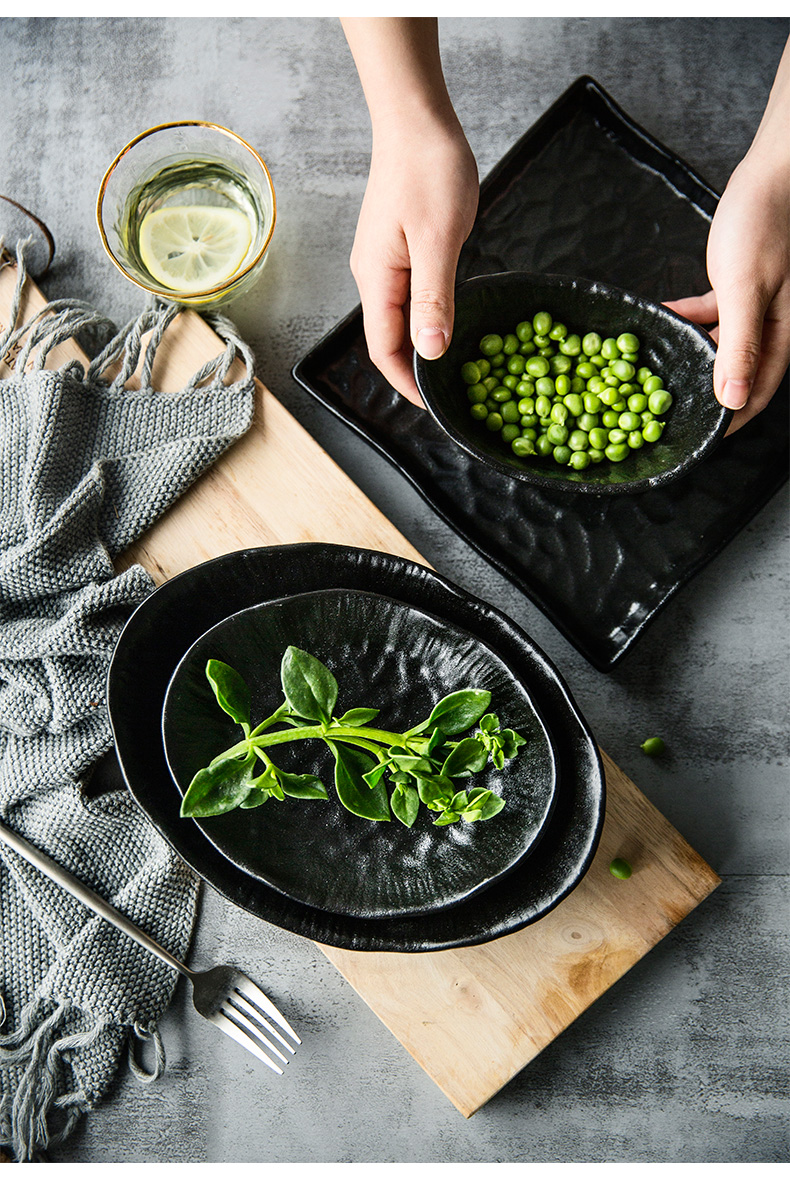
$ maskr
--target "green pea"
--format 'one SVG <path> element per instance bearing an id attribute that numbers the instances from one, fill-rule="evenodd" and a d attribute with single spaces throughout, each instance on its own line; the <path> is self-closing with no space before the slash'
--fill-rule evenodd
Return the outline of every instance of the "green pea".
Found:
<path id="1" fill-rule="evenodd" d="M 665 742 L 659 737 L 655 736 L 645 740 L 641 745 L 642 751 L 648 755 L 655 756 L 663 754 L 665 750 Z"/>
<path id="2" fill-rule="evenodd" d="M 524 373 L 525 367 L 525 361 L 523 356 L 518 352 L 508 357 L 507 366 L 508 372 L 512 375 L 520 375 Z"/>
<path id="3" fill-rule="evenodd" d="M 516 390 L 520 396 L 525 397 L 533 396 L 535 392 L 535 384 L 530 378 L 523 378 L 517 383 Z"/>
<path id="4" fill-rule="evenodd" d="M 619 401 L 619 391 L 614 389 L 613 387 L 605 387 L 599 394 L 600 399 L 603 404 L 611 408 L 615 402 Z"/>
<path id="5" fill-rule="evenodd" d="M 578 356 L 582 350 L 581 338 L 576 334 L 570 334 L 560 341 L 559 346 L 560 353 L 569 357 Z"/>
<path id="6" fill-rule="evenodd" d="M 619 391 L 620 384 L 620 380 L 617 376 L 610 372 L 609 372 L 604 375 L 602 374 L 606 386 L 612 388 L 617 388 Z"/>
<path id="7" fill-rule="evenodd" d="M 536 393 L 546 397 L 553 398 L 556 391 L 556 386 L 554 380 L 549 376 L 544 376 L 536 379 L 535 384 Z"/>
<path id="8" fill-rule="evenodd" d="M 488 414 L 484 424 L 488 430 L 492 432 L 496 432 L 500 431 L 503 425 L 503 419 L 500 413 L 493 411 Z"/>
<path id="9" fill-rule="evenodd" d="M 468 385 L 473 385 L 481 382 L 482 375 L 477 364 L 473 362 L 467 362 L 461 368 L 461 376 L 463 381 Z"/>
<path id="10" fill-rule="evenodd" d="M 648 401 L 648 406 L 651 412 L 656 415 L 663 415 L 671 406 L 673 402 L 672 396 L 666 390 L 658 389 L 649 394 Z"/>
<path id="11" fill-rule="evenodd" d="M 605 458 L 605 453 L 603 449 L 594 448 L 590 448 L 587 453 L 592 464 L 601 463 Z"/>
<path id="12" fill-rule="evenodd" d="M 618 424 L 620 428 L 626 431 L 631 431 L 641 427 L 641 420 L 637 414 L 629 411 L 625 411 L 619 415 Z"/>
<path id="13" fill-rule="evenodd" d="M 489 413 L 489 408 L 483 403 L 474 403 L 470 408 L 469 412 L 472 418 L 479 421 L 482 421 L 486 419 Z"/>
<path id="14" fill-rule="evenodd" d="M 511 400 L 502 405 L 500 409 L 500 413 L 505 423 L 517 423 L 520 417 L 517 401 Z"/>
<path id="15" fill-rule="evenodd" d="M 547 335 L 550 331 L 553 325 L 553 317 L 547 312 L 543 311 L 537 313 L 533 318 L 532 323 L 535 334 L 542 335 Z"/>
<path id="16" fill-rule="evenodd" d="M 627 409 L 627 404 L 625 400 L 621 398 L 619 398 L 611 405 L 611 409 L 619 413 L 624 413 Z"/>
<path id="17" fill-rule="evenodd" d="M 536 347 L 533 341 L 529 340 L 522 343 L 519 348 L 519 354 L 526 356 L 536 353 Z"/>
<path id="18" fill-rule="evenodd" d="M 585 410 L 591 414 L 596 414 L 600 412 L 603 404 L 600 398 L 597 394 L 591 392 L 584 395 L 583 401 Z"/>
<path id="19" fill-rule="evenodd" d="M 623 429 L 616 428 L 609 431 L 609 443 L 615 445 L 624 444 L 627 440 L 627 434 Z"/>
<path id="20" fill-rule="evenodd" d="M 615 338 L 605 338 L 600 347 L 601 354 L 609 361 L 620 357 L 620 350 Z"/>
<path id="21" fill-rule="evenodd" d="M 616 858 L 611 861 L 609 868 L 611 874 L 615 877 L 622 880 L 627 880 L 632 875 L 632 869 L 630 865 L 625 859 L 620 858 Z"/>
<path id="22" fill-rule="evenodd" d="M 559 341 L 563 340 L 567 335 L 569 329 L 563 324 L 555 321 L 548 334 L 551 340 Z"/>
<path id="23" fill-rule="evenodd" d="M 613 374 L 621 381 L 626 382 L 630 381 L 635 375 L 635 368 L 631 363 L 622 359 L 613 362 L 611 369 Z"/>
<path id="24" fill-rule="evenodd" d="M 586 383 L 584 379 L 575 375 L 571 380 L 570 390 L 574 393 L 583 393 L 586 389 Z"/>
<path id="25" fill-rule="evenodd" d="M 590 463 L 590 458 L 587 452 L 583 450 L 573 451 L 568 461 L 568 466 L 576 470 L 584 470 Z"/>
<path id="26" fill-rule="evenodd" d="M 539 435 L 535 443 L 535 450 L 540 456 L 547 457 L 553 454 L 553 446 L 545 433 Z"/>
<path id="27" fill-rule="evenodd" d="M 635 364 L 638 360 L 638 352 L 625 352 L 625 351 L 621 353 L 621 358 L 625 361 Z"/>
<path id="28" fill-rule="evenodd" d="M 591 394 L 601 395 L 606 389 L 606 381 L 597 374 L 590 377 L 587 382 L 587 389 Z"/>
<path id="29" fill-rule="evenodd" d="M 537 413 L 540 418 L 547 418 L 550 414 L 552 406 L 552 400 L 546 395 L 539 394 L 535 400 L 535 413 Z"/>
<path id="30" fill-rule="evenodd" d="M 503 403 L 509 401 L 511 397 L 511 391 L 503 385 L 499 385 L 493 389 L 490 393 L 491 398 L 498 403 Z"/>
<path id="31" fill-rule="evenodd" d="M 617 427 L 619 419 L 619 414 L 611 409 L 603 412 L 601 419 L 603 426 L 610 429 Z"/>
<path id="32" fill-rule="evenodd" d="M 577 416 L 577 426 L 580 430 L 588 432 L 598 426 L 600 417 L 596 414 L 592 414 L 585 412 Z"/>
<path id="33" fill-rule="evenodd" d="M 562 375 L 568 374 L 571 370 L 573 364 L 571 358 L 560 354 L 556 354 L 550 358 L 550 369 L 553 374 Z"/>
<path id="34" fill-rule="evenodd" d="M 634 429 L 628 433 L 627 443 L 632 450 L 637 450 L 643 446 L 645 441 L 642 431 Z"/>
<path id="35" fill-rule="evenodd" d="M 624 382 L 619 387 L 619 392 L 622 397 L 627 398 L 635 394 L 642 396 L 640 387 L 632 382 Z"/>
<path id="36" fill-rule="evenodd" d="M 602 342 L 600 335 L 594 332 L 589 332 L 582 339 L 582 351 L 589 357 L 599 354 L 601 348 Z"/>
<path id="37" fill-rule="evenodd" d="M 600 371 L 606 364 L 607 360 L 602 354 L 598 353 L 594 354 L 590 357 L 590 362 L 596 366 Z"/>
<path id="38" fill-rule="evenodd" d="M 633 353 L 638 352 L 640 345 L 639 338 L 634 334 L 630 332 L 622 332 L 617 339 L 617 346 L 621 353 Z"/>
<path id="39" fill-rule="evenodd" d="M 565 373 L 562 373 L 557 375 L 554 382 L 556 394 L 561 397 L 564 397 L 571 392 L 571 381 Z"/>
<path id="40" fill-rule="evenodd" d="M 553 346 L 550 337 L 546 334 L 536 334 L 533 340 L 538 349 L 541 351 L 551 347 L 553 353 Z"/>
<path id="41" fill-rule="evenodd" d="M 652 376 L 652 370 L 647 367 L 640 367 L 636 373 L 636 379 L 640 385 L 644 385 L 644 382 L 648 380 Z"/>
<path id="42" fill-rule="evenodd" d="M 474 385 L 470 385 L 467 389 L 467 396 L 471 403 L 481 403 L 485 402 L 488 395 L 486 388 L 481 382 Z"/>
<path id="43" fill-rule="evenodd" d="M 564 404 L 568 409 L 572 415 L 577 416 L 581 415 L 584 411 L 584 402 L 582 397 L 578 394 L 568 394 L 564 399 Z"/>
<path id="44" fill-rule="evenodd" d="M 619 443 L 615 444 L 611 443 L 605 448 L 605 456 L 611 461 L 616 463 L 625 460 L 629 454 L 629 449 L 627 443 Z"/>
<path id="45" fill-rule="evenodd" d="M 644 424 L 642 428 L 642 434 L 645 440 L 649 443 L 656 443 L 660 438 L 664 429 L 664 423 L 654 419 Z"/>
<path id="46" fill-rule="evenodd" d="M 520 421 L 522 428 L 532 429 L 538 425 L 540 421 L 536 414 L 532 413 L 533 414 L 525 414 L 521 415 Z"/>
<path id="47" fill-rule="evenodd" d="M 572 454 L 571 449 L 564 445 L 554 446 L 552 455 L 556 462 L 561 465 L 566 465 L 569 461 Z"/>
<path id="48" fill-rule="evenodd" d="M 536 454 L 536 446 L 533 441 L 522 436 L 518 436 L 512 440 L 510 447 L 516 456 L 523 457 Z"/>
<path id="49" fill-rule="evenodd" d="M 647 410 L 640 414 L 641 423 L 645 424 L 656 419 L 653 413 Z"/>
<path id="50" fill-rule="evenodd" d="M 567 442 L 572 451 L 584 451 L 588 446 L 589 441 L 587 432 L 583 430 L 578 429 L 571 432 Z"/>
<path id="51" fill-rule="evenodd" d="M 521 415 L 532 415 L 535 411 L 535 399 L 528 395 L 521 398 L 518 403 L 518 408 Z"/>
<path id="52" fill-rule="evenodd" d="M 521 343 L 531 341 L 533 336 L 533 327 L 530 321 L 521 321 L 516 328 L 516 334 Z"/>
<path id="53" fill-rule="evenodd" d="M 502 351 L 507 357 L 514 354 L 518 351 L 520 343 L 519 339 L 514 333 L 510 333 L 503 338 Z"/>
<path id="54" fill-rule="evenodd" d="M 575 372 L 577 376 L 586 380 L 598 376 L 598 369 L 588 361 L 586 360 L 577 364 Z"/>
<path id="55" fill-rule="evenodd" d="M 486 378 L 484 378 L 482 383 L 489 392 L 499 385 L 499 381 L 493 374 L 489 374 Z"/>
<path id="56" fill-rule="evenodd" d="M 492 372 L 495 372 L 497 368 L 504 370 L 507 358 L 504 352 L 500 352 L 489 359 L 492 367 Z"/>
<path id="57" fill-rule="evenodd" d="M 563 424 L 567 422 L 570 413 L 567 407 L 562 403 L 556 403 L 551 407 L 550 417 L 553 422 Z M 560 443 L 565 441 L 556 441 Z"/>
<path id="58" fill-rule="evenodd" d="M 502 337 L 496 334 L 487 334 L 480 340 L 480 350 L 483 355 L 490 358 L 502 352 L 503 346 L 503 341 Z"/>
<path id="59" fill-rule="evenodd" d="M 655 391 L 660 390 L 663 386 L 662 378 L 650 374 L 642 384 L 644 393 L 648 395 Z"/>
<path id="60" fill-rule="evenodd" d="M 474 363 L 477 365 L 480 375 L 481 380 L 485 378 L 490 373 L 491 369 L 490 361 L 486 358 L 481 357 Z"/>
<path id="61" fill-rule="evenodd" d="M 608 435 L 608 431 L 601 427 L 594 427 L 589 432 L 589 443 L 591 448 L 603 451 L 609 442 Z"/>
<path id="62" fill-rule="evenodd" d="M 536 355 L 527 359 L 525 368 L 531 377 L 536 378 L 544 377 L 549 374 L 550 366 L 548 360 L 540 355 Z"/>
<path id="63" fill-rule="evenodd" d="M 520 437 L 520 430 L 519 426 L 511 422 L 505 422 L 505 424 L 502 428 L 501 433 L 501 437 L 505 443 L 510 444 L 517 438 Z"/>
<path id="64" fill-rule="evenodd" d="M 633 393 L 628 396 L 627 401 L 628 410 L 637 414 L 644 412 L 647 406 L 647 397 L 642 393 Z"/>
<path id="65" fill-rule="evenodd" d="M 563 423 L 559 423 L 555 421 L 548 428 L 546 432 L 547 437 L 553 446 L 563 445 L 567 442 L 569 435 L 569 430 Z"/>

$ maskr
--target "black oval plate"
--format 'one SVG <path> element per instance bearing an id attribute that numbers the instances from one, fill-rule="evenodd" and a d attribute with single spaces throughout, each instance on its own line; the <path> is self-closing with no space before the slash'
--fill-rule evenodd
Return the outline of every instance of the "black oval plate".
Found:
<path id="1" fill-rule="evenodd" d="M 444 695 L 467 687 L 488 690 L 502 726 L 513 727 L 528 743 L 501 772 L 492 768 L 456 786 L 489 788 L 506 800 L 505 809 L 490 821 L 435 827 L 435 815 L 422 806 L 413 826 L 365 820 L 342 808 L 332 787 L 334 762 L 326 745 L 315 740 L 272 750 L 272 758 L 286 771 L 319 775 L 330 792 L 330 801 L 287 800 L 194 821 L 221 853 L 242 870 L 302 903 L 338 914 L 363 917 L 390 916 L 432 911 L 458 903 L 508 873 L 534 844 L 549 815 L 555 792 L 555 764 L 548 735 L 528 694 L 500 658 L 478 638 L 419 609 L 376 593 L 334 589 L 302 594 L 248 608 L 219 623 L 198 639 L 178 664 L 165 697 L 162 726 L 165 752 L 176 785 L 183 796 L 196 772 L 244 736 L 241 729 L 219 706 L 204 672 L 209 659 L 219 659 L 239 671 L 251 691 L 253 725 L 272 714 L 281 703 L 280 664 L 289 643 L 316 656 L 335 674 L 340 690 L 335 714 L 360 706 L 382 705 L 382 714 L 370 725 L 401 733 L 421 721 Z"/>
<path id="2" fill-rule="evenodd" d="M 327 945 L 362 951 L 422 952 L 482 943 L 521 929 L 547 913 L 571 892 L 587 870 L 599 841 L 605 810 L 605 785 L 598 748 L 562 677 L 532 640 L 503 614 L 422 565 L 383 553 L 320 543 L 307 543 L 238 551 L 212 560 L 171 579 L 145 600 L 129 619 L 114 651 L 108 678 L 108 705 L 120 766 L 133 797 L 165 839 L 203 879 L 233 903 L 282 928 Z M 194 824 L 185 826 L 179 812 L 181 799 L 170 775 L 161 738 L 161 716 L 167 686 L 178 661 L 199 636 L 227 616 L 268 599 L 335 587 L 372 590 L 421 608 L 477 636 L 502 657 L 518 679 L 527 686 L 550 734 L 556 760 L 557 778 L 555 806 L 535 851 L 499 882 L 455 906 L 424 915 L 365 919 L 341 916 L 296 902 L 232 865 Z"/>

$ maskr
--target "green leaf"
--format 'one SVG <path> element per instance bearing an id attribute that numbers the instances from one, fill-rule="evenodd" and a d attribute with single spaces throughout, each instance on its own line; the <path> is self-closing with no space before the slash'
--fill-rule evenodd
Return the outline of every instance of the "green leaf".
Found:
<path id="1" fill-rule="evenodd" d="M 388 766 L 388 762 L 379 762 L 370 771 L 365 773 L 363 778 L 370 788 L 375 788 L 381 779 Z"/>
<path id="2" fill-rule="evenodd" d="M 445 761 L 441 771 L 442 775 L 451 778 L 474 774 L 483 770 L 488 760 L 488 753 L 481 742 L 473 738 L 467 738 L 460 741 L 453 749 Z"/>
<path id="3" fill-rule="evenodd" d="M 321 780 L 316 776 L 309 774 L 295 774 L 287 773 L 277 768 L 277 779 L 285 795 L 299 799 L 328 799 L 328 792 Z"/>
<path id="4" fill-rule="evenodd" d="M 182 817 L 204 817 L 222 814 L 238 807 L 254 787 L 251 774 L 256 758 L 252 753 L 243 760 L 233 757 L 215 762 L 209 767 L 200 770 L 192 780 L 182 802 L 180 812 Z"/>
<path id="5" fill-rule="evenodd" d="M 418 814 L 420 800 L 416 789 L 410 786 L 399 786 L 394 789 L 390 801 L 392 811 L 396 818 L 404 824 L 407 828 L 411 828 Z"/>
<path id="6" fill-rule="evenodd" d="M 420 799 L 430 808 L 437 806 L 443 809 L 450 801 L 454 793 L 454 786 L 450 778 L 439 776 L 417 776 L 417 788 Z"/>
<path id="7" fill-rule="evenodd" d="M 428 755 L 433 754 L 444 742 L 446 736 L 444 731 L 437 727 L 432 733 L 429 740 L 426 751 Z"/>
<path id="8" fill-rule="evenodd" d="M 488 713 L 481 717 L 479 725 L 481 730 L 485 732 L 491 732 L 499 730 L 499 720 L 496 714 L 492 713 Z"/>
<path id="9" fill-rule="evenodd" d="M 212 659 L 207 662 L 205 672 L 220 707 L 248 733 L 250 724 L 250 691 L 245 681 L 233 667 L 219 660 Z"/>
<path id="10" fill-rule="evenodd" d="M 335 786 L 339 800 L 348 811 L 363 818 L 375 821 L 390 820 L 390 815 L 386 788 L 381 783 L 372 788 L 364 779 L 364 775 L 372 770 L 375 762 L 368 752 L 326 739 L 326 741 L 335 758 Z"/>
<path id="11" fill-rule="evenodd" d="M 525 745 L 527 740 L 521 735 L 509 728 L 507 728 L 501 731 L 500 737 L 502 741 L 502 749 L 505 759 L 509 760 L 515 757 L 520 747 Z"/>
<path id="12" fill-rule="evenodd" d="M 335 677 L 327 667 L 315 657 L 293 646 L 289 646 L 284 654 L 281 666 L 281 678 L 283 691 L 291 709 L 305 719 L 329 723 L 336 703 L 338 687 Z"/>
<path id="13" fill-rule="evenodd" d="M 338 724 L 350 727 L 360 727 L 364 726 L 375 718 L 380 714 L 380 710 L 367 708 L 354 708 L 347 711 L 340 717 L 336 720 Z"/>
<path id="14" fill-rule="evenodd" d="M 411 774 L 422 773 L 430 773 L 432 769 L 430 762 L 426 759 L 419 756 L 395 754 L 390 760 L 390 765 L 401 771 L 405 771 Z"/>
<path id="15" fill-rule="evenodd" d="M 433 824 L 436 826 L 445 826 L 457 822 L 460 818 L 459 814 L 446 810 L 439 817 L 434 820 Z"/>
<path id="16" fill-rule="evenodd" d="M 469 812 L 474 811 L 479 814 L 476 818 L 465 814 L 463 819 L 470 820 L 487 820 L 497 815 L 505 807 L 505 801 L 496 794 L 488 790 L 481 790 L 478 796 L 473 795 L 477 790 L 469 790 Z"/>
<path id="17" fill-rule="evenodd" d="M 472 689 L 458 690 L 439 701 L 434 707 L 428 720 L 428 726 L 440 726 L 445 735 L 451 736 L 468 729 L 476 723 L 486 711 L 491 701 L 491 694 L 487 691 Z"/>
<path id="18" fill-rule="evenodd" d="M 240 807 L 243 809 L 250 809 L 259 807 L 265 803 L 271 798 L 271 794 L 267 789 L 259 788 L 253 788 L 245 799 L 241 802 Z"/>

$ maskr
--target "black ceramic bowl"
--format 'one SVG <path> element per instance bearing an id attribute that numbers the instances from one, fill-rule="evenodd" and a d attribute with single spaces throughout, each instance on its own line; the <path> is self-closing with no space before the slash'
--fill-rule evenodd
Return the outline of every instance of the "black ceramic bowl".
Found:
<path id="1" fill-rule="evenodd" d="M 637 494 L 677 479 L 706 457 L 724 436 L 733 413 L 720 406 L 713 393 L 715 346 L 707 332 L 662 305 L 599 282 L 567 276 L 506 272 L 469 279 L 456 288 L 455 326 L 451 343 L 443 358 L 428 362 L 415 354 L 415 378 L 426 407 L 455 443 L 482 462 L 504 474 L 546 489 L 603 495 Z M 518 458 L 498 435 L 470 416 L 466 387 L 459 373 L 463 364 L 480 356 L 479 341 L 488 333 L 514 332 L 517 324 L 543 310 L 581 335 L 594 330 L 604 339 L 629 330 L 640 339 L 640 363 L 659 375 L 675 400 L 666 417 L 666 427 L 659 441 L 635 451 L 619 464 L 606 460 L 578 472 L 541 456 Z"/>

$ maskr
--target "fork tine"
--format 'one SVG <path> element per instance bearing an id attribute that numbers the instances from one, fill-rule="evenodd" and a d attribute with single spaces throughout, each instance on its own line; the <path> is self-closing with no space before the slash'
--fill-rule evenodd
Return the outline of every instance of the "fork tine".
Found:
<path id="1" fill-rule="evenodd" d="M 289 1060 L 284 1056 L 280 1050 L 266 1035 L 255 1017 L 251 1018 L 238 1006 L 233 998 L 227 998 L 225 1004 L 228 1008 L 223 1010 L 229 1018 L 251 1033 L 255 1038 L 267 1046 L 282 1062 L 287 1064 Z M 289 1054 L 294 1054 L 293 1050 L 287 1043 L 282 1042 Z"/>
<path id="2" fill-rule="evenodd" d="M 242 1014 L 252 1019 L 260 1026 L 264 1028 L 285 1047 L 290 1054 L 295 1054 L 295 1048 L 289 1044 L 283 1036 L 261 1013 L 237 988 L 230 1000 Z M 299 1043 L 298 1037 L 294 1034 L 294 1040 Z"/>
<path id="3" fill-rule="evenodd" d="M 237 992 L 259 1010 L 266 1014 L 286 1032 L 297 1044 L 301 1044 L 301 1040 L 288 1022 L 263 991 L 248 978 L 244 977 L 235 983 L 235 988 Z"/>
<path id="4" fill-rule="evenodd" d="M 247 1050 L 250 1051 L 275 1072 L 282 1075 L 282 1070 L 263 1050 L 251 1036 L 227 1016 L 224 1011 L 217 1011 L 210 1019 L 216 1026 Z"/>

